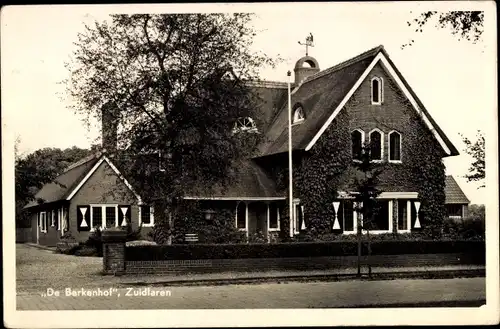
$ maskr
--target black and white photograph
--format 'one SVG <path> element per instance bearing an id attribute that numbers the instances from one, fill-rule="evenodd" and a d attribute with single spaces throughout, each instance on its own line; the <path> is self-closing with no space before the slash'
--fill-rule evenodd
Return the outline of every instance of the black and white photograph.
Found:
<path id="1" fill-rule="evenodd" d="M 183 327 L 494 324 L 499 322 L 498 124 L 496 3 L 492 1 L 392 2 L 363 2 L 92 5 L 14 5 L 1 8 L 2 176 L 4 324 L 13 328 L 110 327 Z"/>

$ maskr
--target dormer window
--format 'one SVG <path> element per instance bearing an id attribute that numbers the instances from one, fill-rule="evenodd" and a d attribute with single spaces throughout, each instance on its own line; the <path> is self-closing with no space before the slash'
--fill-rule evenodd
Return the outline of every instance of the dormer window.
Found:
<path id="1" fill-rule="evenodd" d="M 295 109 L 293 117 L 293 122 L 294 124 L 297 123 L 304 121 L 305 117 L 304 112 L 302 108 L 303 107 L 299 107 Z"/>
<path id="2" fill-rule="evenodd" d="M 382 78 L 376 77 L 374 77 L 371 81 L 371 101 L 372 105 L 381 105 L 383 101 L 383 82 Z"/>
<path id="3" fill-rule="evenodd" d="M 253 119 L 249 117 L 243 117 L 245 118 L 240 118 L 236 121 L 233 129 L 233 133 L 242 132 L 258 132 L 258 130 L 255 123 Z"/>

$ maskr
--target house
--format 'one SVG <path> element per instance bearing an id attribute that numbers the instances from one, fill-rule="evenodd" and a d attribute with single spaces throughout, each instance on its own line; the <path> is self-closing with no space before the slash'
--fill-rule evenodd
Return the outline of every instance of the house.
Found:
<path id="1" fill-rule="evenodd" d="M 446 198 L 445 203 L 447 218 L 455 220 L 461 220 L 465 219 L 468 215 L 468 208 L 470 201 L 464 193 L 456 181 L 451 175 L 447 175 L 445 183 L 446 183 L 445 190 Z"/>
<path id="2" fill-rule="evenodd" d="M 320 70 L 318 61 L 309 55 L 297 60 L 291 94 L 294 192 L 292 222 L 286 225 L 288 186 L 288 84 L 282 82 L 256 81 L 248 84 L 262 100 L 256 106 L 259 114 L 258 118 L 242 118 L 235 123 L 234 134 L 260 133 L 264 137 L 253 157 L 243 160 L 229 187 L 225 189 L 215 186 L 203 194 L 187 188 L 184 200 L 200 200 L 211 210 L 230 209 L 234 214 L 234 225 L 249 237 L 258 232 L 270 240 L 281 234 L 291 236 L 312 230 L 340 234 L 351 234 L 357 231 L 357 214 L 349 194 L 353 190 L 352 181 L 356 174 L 353 168 L 354 162 L 359 161 L 362 145 L 370 140 L 373 161 L 387 165 L 380 179 L 380 210 L 375 219 L 373 233 L 406 233 L 427 228 L 444 219 L 445 193 L 455 193 L 458 186 L 445 190 L 445 169 L 441 159 L 459 154 L 457 150 L 432 118 L 390 58 L 382 45 L 325 70 Z M 130 224 L 134 227 L 141 225 L 148 231 L 154 224 L 154 208 L 144 203 L 140 195 L 121 173 L 114 160 L 104 152 L 96 154 L 71 166 L 53 182 L 43 187 L 36 197 L 44 202 L 32 202 L 27 207 L 32 213 L 33 241 L 43 244 L 55 244 L 63 233 L 68 231 L 80 241 L 84 241 L 95 226 L 108 227 Z M 116 145 L 116 125 L 111 117 L 103 115 L 103 147 L 108 150 Z M 455 200 L 450 194 L 445 200 Z"/>

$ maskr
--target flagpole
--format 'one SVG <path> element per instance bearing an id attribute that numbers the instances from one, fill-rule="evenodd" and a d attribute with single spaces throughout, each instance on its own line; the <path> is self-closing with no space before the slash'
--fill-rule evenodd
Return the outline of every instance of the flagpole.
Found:
<path id="1" fill-rule="evenodd" d="M 291 72 L 290 69 L 287 73 L 288 79 L 288 133 L 289 137 L 288 142 L 289 167 L 289 223 L 289 237 L 293 237 L 294 230 L 293 225 L 294 225 L 293 216 L 293 192 L 292 169 L 292 134 L 291 127 L 292 123 L 291 102 Z"/>

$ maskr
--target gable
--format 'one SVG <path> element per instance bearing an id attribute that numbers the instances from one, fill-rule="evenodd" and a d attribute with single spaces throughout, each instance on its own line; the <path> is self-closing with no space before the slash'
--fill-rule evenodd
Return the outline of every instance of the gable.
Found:
<path id="1" fill-rule="evenodd" d="M 358 56 L 355 58 L 318 73 L 306 79 L 302 84 L 295 88 L 291 95 L 292 107 L 299 104 L 304 110 L 306 119 L 300 123 L 292 126 L 292 148 L 295 150 L 300 149 L 304 149 L 331 114 L 332 109 L 335 109 L 363 72 L 372 61 L 378 48 L 375 48 Z M 280 111 L 271 123 L 265 135 L 264 141 L 259 146 L 259 156 L 263 156 L 286 152 L 288 149 L 288 102 L 285 102 Z"/>
<path id="2" fill-rule="evenodd" d="M 309 77 L 291 93 L 291 106 L 301 105 L 305 112 L 306 120 L 299 124 L 292 125 L 292 150 L 310 150 L 360 86 L 377 64 L 382 64 L 390 77 L 405 96 L 414 109 L 420 116 L 424 125 L 429 129 L 444 152 L 445 156 L 458 155 L 458 151 L 449 140 L 428 112 L 389 58 L 383 47 L 379 46 L 338 65 Z M 259 145 L 258 157 L 281 153 L 288 151 L 288 102 L 286 102 L 272 121 L 265 135 L 264 141 Z"/>
<path id="3" fill-rule="evenodd" d="M 359 78 L 351 89 L 319 130 L 308 144 L 305 149 L 307 151 L 313 147 L 314 145 L 334 119 L 357 90 L 363 82 L 365 82 L 377 64 L 382 64 L 388 75 L 397 85 L 411 104 L 413 108 L 419 115 L 425 125 L 431 132 L 443 150 L 445 155 L 446 156 L 459 155 L 458 151 L 449 140 L 430 115 L 421 102 L 410 88 L 408 84 L 390 60 L 385 50 L 381 49 L 381 50 Z"/>
<path id="4" fill-rule="evenodd" d="M 111 193 L 113 189 L 117 192 L 121 192 L 126 191 L 132 194 L 139 203 L 142 203 L 140 196 L 136 193 L 134 189 L 111 161 L 105 156 L 103 156 L 86 175 L 72 191 L 67 197 L 66 200 L 71 200 L 82 188 L 87 187 L 89 180 L 91 185 L 97 177 L 98 186 L 97 188 L 101 193 L 106 191 Z M 93 193 L 98 194 L 103 194 L 95 191 L 95 187 Z"/>

